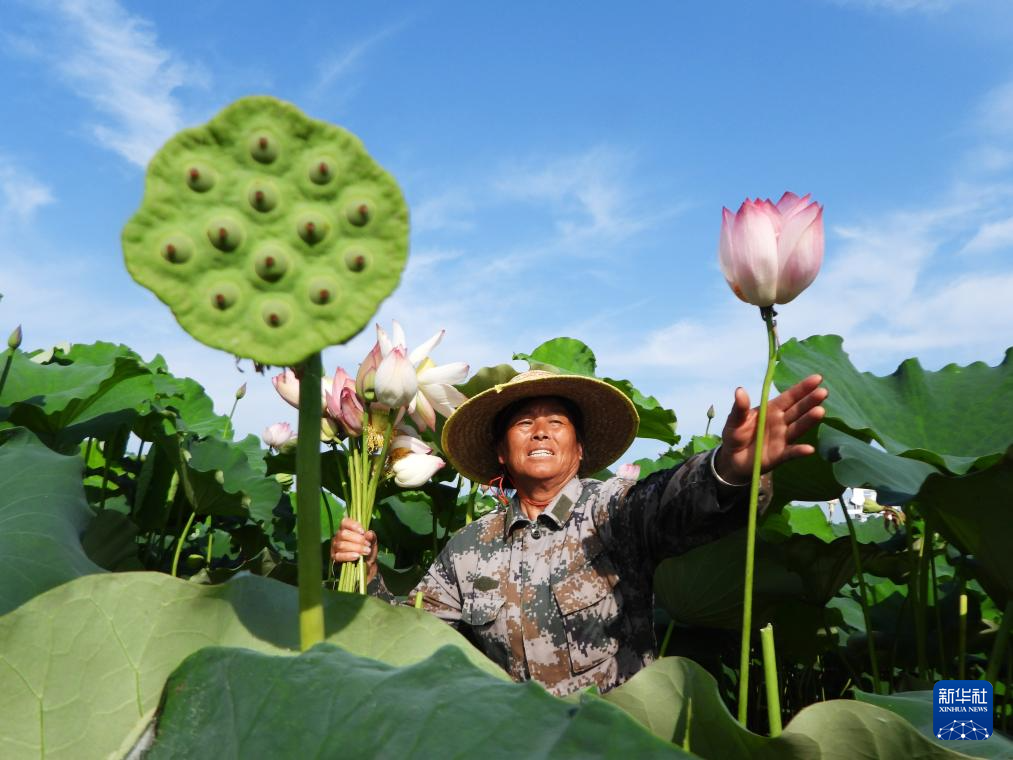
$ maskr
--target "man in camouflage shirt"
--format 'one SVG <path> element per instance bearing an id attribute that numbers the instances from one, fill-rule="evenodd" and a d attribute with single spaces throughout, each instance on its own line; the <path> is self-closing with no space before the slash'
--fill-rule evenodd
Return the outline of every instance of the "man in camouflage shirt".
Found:
<path id="1" fill-rule="evenodd" d="M 512 389 L 477 395 L 455 412 L 444 431 L 444 448 L 459 471 L 489 481 L 493 471 L 505 471 L 516 491 L 509 503 L 460 530 L 449 541 L 409 599 L 421 590 L 425 609 L 453 625 L 516 680 L 535 679 L 557 696 L 595 684 L 602 692 L 621 684 L 657 657 L 657 644 L 653 626 L 653 574 L 658 562 L 719 538 L 746 523 L 748 490 L 744 485 L 752 456 L 743 422 L 749 418 L 748 399 L 738 397 L 723 436 L 723 445 L 739 455 L 735 485 L 720 477 L 715 465 L 717 451 L 696 455 L 677 467 L 652 474 L 640 482 L 619 478 L 602 481 L 578 478 L 577 474 L 596 472 L 621 454 L 636 431 L 636 420 L 621 403 L 609 409 L 610 391 L 590 385 L 591 379 L 546 378 L 544 373 L 524 373 Z M 789 443 L 823 415 L 819 404 L 826 394 L 811 377 L 770 403 L 775 413 L 767 418 L 772 463 L 808 453 L 809 446 L 791 451 Z M 370 560 L 370 593 L 395 602 L 375 568 L 375 535 L 345 519 L 331 549 L 336 560 L 347 561 L 366 553 Z M 464 411 L 464 424 L 450 425 Z M 769 500 L 769 483 L 766 479 L 763 501 Z"/>

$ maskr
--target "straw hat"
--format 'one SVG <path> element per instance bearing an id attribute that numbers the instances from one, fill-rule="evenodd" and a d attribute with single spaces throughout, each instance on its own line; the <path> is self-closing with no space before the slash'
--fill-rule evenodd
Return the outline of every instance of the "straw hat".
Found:
<path id="1" fill-rule="evenodd" d="M 558 396 L 568 399 L 578 406 L 583 415 L 583 458 L 579 472 L 582 476 L 595 473 L 611 464 L 623 454 L 635 438 L 639 425 L 639 417 L 633 404 L 626 395 L 606 382 L 586 376 L 559 374 L 538 370 L 531 370 L 517 375 L 509 381 L 495 386 L 466 401 L 447 419 L 442 435 L 442 447 L 454 468 L 472 481 L 485 483 L 502 474 L 502 467 L 498 460 L 492 425 L 496 415 L 512 403 L 521 399 L 545 396 Z"/>

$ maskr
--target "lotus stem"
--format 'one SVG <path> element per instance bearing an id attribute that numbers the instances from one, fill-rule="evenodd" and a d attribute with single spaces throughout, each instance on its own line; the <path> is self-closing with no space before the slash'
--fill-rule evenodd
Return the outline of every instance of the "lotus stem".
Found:
<path id="1" fill-rule="evenodd" d="M 691 752 L 690 737 L 692 718 L 692 697 L 687 698 L 686 721 L 685 730 L 682 743 L 682 749 L 687 753 Z"/>
<path id="2" fill-rule="evenodd" d="M 671 620 L 668 625 L 659 651 L 659 658 L 666 656 L 671 637 L 673 633 L 675 625 L 674 620 Z"/>
<path id="3" fill-rule="evenodd" d="M 964 680 L 965 676 L 966 642 L 967 614 L 968 598 L 962 587 L 959 597 L 959 617 L 958 640 L 958 680 Z"/>
<path id="4" fill-rule="evenodd" d="M 320 523 L 319 492 L 321 487 L 319 430 L 322 413 L 321 388 L 322 366 L 320 354 L 315 352 L 303 365 L 300 389 L 296 451 L 297 525 L 300 648 L 303 652 L 324 639 L 324 623 L 322 601 L 322 562 L 320 550 Z"/>
<path id="5" fill-rule="evenodd" d="M 842 493 L 841 500 L 842 509 L 848 526 L 853 558 L 859 583 L 860 600 L 867 636 L 874 693 L 880 694 L 881 690 L 875 640 L 868 604 L 868 598 L 867 591 L 856 532 L 844 498 Z"/>
<path id="6" fill-rule="evenodd" d="M 9 348 L 7 356 L 2 374 L 0 374 L 0 393 L 2 393 L 4 387 L 11 367 L 15 350 L 14 348 Z"/>
<path id="7" fill-rule="evenodd" d="M 196 512 L 192 510 L 191 514 L 177 540 L 172 563 L 171 572 L 172 577 L 177 577 L 178 564 L 182 547 L 189 532 L 193 522 Z"/>
<path id="8" fill-rule="evenodd" d="M 927 627 L 926 620 L 927 598 L 928 557 L 932 553 L 926 551 L 927 536 L 923 519 L 921 540 L 918 551 L 917 560 L 917 570 L 915 579 L 916 589 L 916 597 L 914 609 L 916 634 L 916 647 L 919 673 L 924 679 L 928 670 L 927 659 Z"/>
<path id="9" fill-rule="evenodd" d="M 226 441 L 231 439 L 232 425 L 232 419 L 238 404 L 239 398 L 235 398 L 229 414 L 226 421 L 223 433 L 223 437 Z"/>
<path id="10" fill-rule="evenodd" d="M 213 539 L 214 538 L 212 530 L 212 516 L 210 514 L 205 521 L 205 528 L 208 539 L 206 557 L 206 567 L 210 568 L 212 559 Z"/>
<path id="11" fill-rule="evenodd" d="M 1006 675 L 1004 683 L 1004 694 L 1002 706 L 1002 716 L 1001 727 L 1004 733 L 1007 731 L 1009 713 L 1008 708 L 1010 700 L 1010 693 L 1013 688 L 1013 647 L 1010 647 L 1008 651 Z"/>
<path id="12" fill-rule="evenodd" d="M 758 498 L 769 390 L 771 385 L 777 356 L 776 330 L 773 307 L 761 307 L 761 315 L 767 327 L 768 349 L 768 363 L 762 387 L 758 415 L 752 478 L 750 486 L 745 567 L 745 581 L 739 679 L 738 706 L 738 720 L 744 727 L 747 723 L 748 709 L 748 686 L 752 616 L 752 597 Z"/>
<path id="13" fill-rule="evenodd" d="M 761 635 L 764 669 L 767 702 L 768 718 L 771 738 L 781 735 L 782 729 L 780 701 L 779 697 L 778 676 L 774 643 L 774 632 L 770 623 L 761 629 Z"/>
<path id="14" fill-rule="evenodd" d="M 1008 643 L 1011 625 L 1013 621 L 1013 599 L 1010 599 L 1007 603 L 992 649 L 989 659 L 984 680 L 994 684 L 998 676 L 1004 654 Z"/>
<path id="15" fill-rule="evenodd" d="M 935 532 L 928 529 L 929 524 L 926 517 L 926 532 L 929 537 L 932 556 L 929 565 L 930 569 L 934 614 L 937 632 L 937 640 L 939 660 L 940 678 L 945 679 L 946 675 L 944 670 L 946 663 L 945 649 L 940 604 L 940 597 L 934 550 L 934 542 Z"/>

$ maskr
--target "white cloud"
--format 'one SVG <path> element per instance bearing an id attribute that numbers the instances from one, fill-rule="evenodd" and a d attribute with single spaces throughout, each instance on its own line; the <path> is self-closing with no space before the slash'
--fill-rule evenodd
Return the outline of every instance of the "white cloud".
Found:
<path id="1" fill-rule="evenodd" d="M 346 78 L 356 69 L 371 50 L 386 39 L 400 31 L 408 23 L 408 19 L 403 19 L 345 48 L 340 54 L 328 57 L 323 60 L 318 68 L 318 77 L 310 89 L 312 97 L 321 97 L 339 81 Z"/>
<path id="2" fill-rule="evenodd" d="M 0 209 L 0 224 L 12 221 L 22 223 L 30 219 L 38 208 L 51 204 L 55 201 L 51 188 L 20 168 L 0 157 Z"/>
<path id="3" fill-rule="evenodd" d="M 912 12 L 933 13 L 948 11 L 962 4 L 966 0 L 833 0 L 839 5 L 850 7 L 860 7 L 872 10 L 881 10 L 898 13 Z"/>
<path id="4" fill-rule="evenodd" d="M 50 22 L 45 29 L 46 39 L 31 45 L 20 45 L 21 52 L 41 59 L 54 70 L 72 92 L 90 103 L 99 118 L 89 127 L 93 137 L 103 146 L 118 153 L 132 163 L 143 167 L 165 140 L 184 126 L 181 105 L 173 93 L 181 87 L 203 83 L 205 77 L 201 71 L 159 45 L 155 28 L 148 20 L 128 12 L 115 0 L 63 0 L 34 6 Z"/>
<path id="5" fill-rule="evenodd" d="M 412 204 L 411 218 L 412 230 L 417 233 L 468 231 L 474 227 L 473 214 L 476 205 L 473 197 L 462 191 L 455 190 L 424 198 L 419 202 Z"/>
<path id="6" fill-rule="evenodd" d="M 1013 81 L 1008 81 L 994 88 L 983 97 L 977 111 L 977 127 L 987 134 L 1013 135 Z"/>
<path id="7" fill-rule="evenodd" d="M 961 253 L 986 253 L 1000 249 L 1013 247 L 1013 216 L 1002 221 L 986 223 L 981 227 L 962 249 Z"/>
<path id="8" fill-rule="evenodd" d="M 637 233 L 651 224 L 652 216 L 634 211 L 636 194 L 632 193 L 629 178 L 635 158 L 632 154 L 604 146 L 597 146 L 583 153 L 546 162 L 541 161 L 508 171 L 492 185 L 504 198 L 518 200 L 525 203 L 547 205 L 554 217 L 560 243 L 566 245 L 578 243 L 588 238 L 622 239 Z"/>

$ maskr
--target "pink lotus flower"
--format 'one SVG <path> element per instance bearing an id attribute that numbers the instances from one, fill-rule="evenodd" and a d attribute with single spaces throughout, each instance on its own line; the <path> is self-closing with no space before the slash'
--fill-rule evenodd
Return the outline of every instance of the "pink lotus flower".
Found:
<path id="1" fill-rule="evenodd" d="M 266 428 L 262 435 L 262 439 L 266 445 L 278 451 L 284 445 L 295 438 L 295 435 L 291 428 L 290 424 L 286 422 L 279 422 L 271 425 Z"/>
<path id="2" fill-rule="evenodd" d="M 416 488 L 422 485 L 432 477 L 445 464 L 442 459 L 434 455 L 419 453 L 409 453 L 394 460 L 391 467 L 396 485 L 406 488 Z"/>
<path id="3" fill-rule="evenodd" d="M 340 366 L 336 371 L 331 383 L 331 388 L 325 392 L 325 408 L 328 415 L 339 424 L 341 429 L 345 434 L 353 437 L 361 434 L 362 428 L 363 405 L 356 393 L 356 383 Z"/>
<path id="4" fill-rule="evenodd" d="M 735 215 L 724 207 L 719 247 L 719 262 L 722 272 L 736 296 L 746 302 L 763 307 L 790 302 L 813 282 L 822 263 L 824 248 L 824 232 L 821 205 L 810 201 L 810 194 L 801 198 L 787 191 L 775 206 L 770 200 L 746 200 Z"/>
<path id="5" fill-rule="evenodd" d="M 616 474 L 619 478 L 635 481 L 639 479 L 640 471 L 640 466 L 634 463 L 624 463 L 618 468 Z"/>

